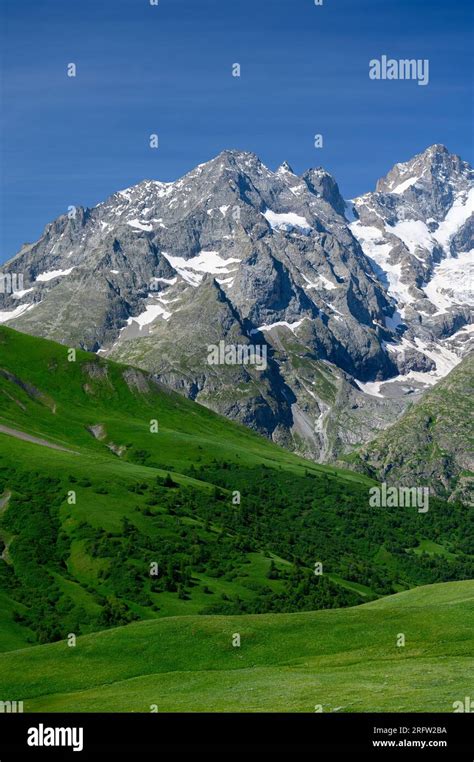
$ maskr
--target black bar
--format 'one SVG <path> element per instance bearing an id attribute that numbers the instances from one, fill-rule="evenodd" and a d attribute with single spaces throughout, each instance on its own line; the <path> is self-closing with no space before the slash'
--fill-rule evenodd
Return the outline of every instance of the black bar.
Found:
<path id="1" fill-rule="evenodd" d="M 461 762 L 474 759 L 473 731 L 474 727 L 473 716 L 467 713 L 365 714 L 158 714 L 25 714 L 0 714 L 0 762 L 12 762 L 21 759 L 92 759 L 113 753 L 135 762 L 146 754 L 154 753 L 153 760 L 163 751 L 204 747 L 223 751 L 245 747 L 259 751 L 276 747 L 305 748 L 309 751 L 326 753 L 340 751 L 352 756 L 356 752 L 379 758 L 394 757 L 401 753 L 425 759 L 449 758 Z M 44 730 L 38 740 L 61 740 L 53 730 L 57 728 L 83 729 L 83 750 L 73 751 L 72 747 L 30 746 L 26 740 L 38 732 L 42 725 Z M 64 736 L 65 740 L 80 746 L 80 736 L 75 736 Z"/>

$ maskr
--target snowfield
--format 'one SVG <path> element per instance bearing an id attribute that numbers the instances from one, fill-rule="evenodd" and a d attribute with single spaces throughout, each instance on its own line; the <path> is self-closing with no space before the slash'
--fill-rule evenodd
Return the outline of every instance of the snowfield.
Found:
<path id="1" fill-rule="evenodd" d="M 65 270 L 53 270 L 48 272 L 44 272 L 40 274 L 36 277 L 36 282 L 47 282 L 51 280 L 59 277 L 63 277 L 68 275 L 76 268 L 72 267 Z"/>
<path id="2" fill-rule="evenodd" d="M 262 214 L 270 224 L 273 229 L 281 229 L 288 232 L 295 228 L 305 232 L 310 232 L 312 228 L 306 219 L 306 218 L 292 212 L 286 213 L 276 213 L 268 209 Z"/>
<path id="3" fill-rule="evenodd" d="M 240 263 L 240 259 L 234 258 L 224 259 L 215 251 L 201 251 L 198 255 L 192 258 L 188 259 L 182 257 L 172 256 L 162 251 L 163 255 L 171 265 L 186 282 L 195 287 L 200 284 L 205 274 L 228 275 L 238 268 L 229 268 L 229 265 Z"/>

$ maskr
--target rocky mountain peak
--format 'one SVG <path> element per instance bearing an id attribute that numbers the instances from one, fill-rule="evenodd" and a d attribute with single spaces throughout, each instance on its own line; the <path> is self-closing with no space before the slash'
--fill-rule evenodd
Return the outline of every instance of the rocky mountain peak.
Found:
<path id="1" fill-rule="evenodd" d="M 289 163 L 285 160 L 278 168 L 276 171 L 276 174 L 283 174 L 287 173 L 291 174 L 295 174 L 292 168 Z"/>
<path id="2" fill-rule="evenodd" d="M 303 173 L 302 178 L 311 192 L 327 201 L 340 215 L 344 215 L 345 209 L 345 203 L 342 197 L 337 183 L 334 177 L 328 171 L 321 167 L 309 169 Z"/>
<path id="3" fill-rule="evenodd" d="M 214 158 L 200 165 L 201 170 L 205 171 L 208 168 L 218 167 L 222 169 L 227 168 L 237 168 L 241 171 L 248 173 L 255 171 L 262 165 L 260 159 L 254 152 L 244 151 L 237 149 L 225 149 Z"/>
<path id="4" fill-rule="evenodd" d="M 388 294 L 397 306 L 392 323 L 403 335 L 403 346 L 396 350 L 399 364 L 403 355 L 421 349 L 427 357 L 432 356 L 440 369 L 443 364 L 440 351 L 448 363 L 444 368 L 455 367 L 457 353 L 464 354 L 472 344 L 472 324 L 474 317 L 474 260 L 473 255 L 474 233 L 474 174 L 469 164 L 440 144 L 435 144 L 406 162 L 396 164 L 385 177 L 378 181 L 375 192 L 365 194 L 354 201 L 357 217 L 349 226 L 371 262 L 378 278 L 385 281 Z M 432 353 L 430 347 L 436 346 L 436 351 Z"/>
<path id="5" fill-rule="evenodd" d="M 448 189 L 455 192 L 469 187 L 472 182 L 472 170 L 469 164 L 456 155 L 450 153 L 444 145 L 434 144 L 405 163 L 397 163 L 386 175 L 377 182 L 376 192 L 402 195 L 408 192 L 410 196 L 416 196 L 416 192 L 422 187 L 426 191 L 431 189 L 434 184 L 436 191 L 439 195 L 443 185 Z M 452 194 L 445 192 L 446 202 L 451 200 Z"/>

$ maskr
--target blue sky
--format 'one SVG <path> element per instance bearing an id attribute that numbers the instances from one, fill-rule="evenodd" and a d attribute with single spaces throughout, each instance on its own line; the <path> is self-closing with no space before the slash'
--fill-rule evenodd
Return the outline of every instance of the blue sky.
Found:
<path id="1" fill-rule="evenodd" d="M 146 0 L 3 0 L 1 14 L 2 28 L 1 217 L 0 262 L 13 255 L 23 242 L 36 240 L 46 224 L 72 205 L 94 206 L 115 191 L 147 178 L 172 180 L 228 147 L 254 151 L 272 169 L 286 159 L 298 173 L 311 166 L 323 166 L 333 173 L 347 198 L 366 191 L 396 162 L 406 160 L 432 143 L 445 143 L 449 149 L 472 162 L 472 21 L 469 0 L 324 0 L 323 7 L 316 7 L 313 0 L 160 0 L 156 8 Z M 394 58 L 430 59 L 430 84 L 424 88 L 415 81 L 370 81 L 369 61 L 384 54 Z M 66 69 L 69 62 L 77 64 L 77 78 L 67 78 Z M 159 150 L 149 148 L 149 134 L 159 134 Z M 324 149 L 314 148 L 314 134 L 323 133 Z M 231 77 L 231 66 L 237 62 L 241 64 L 241 78 Z"/>

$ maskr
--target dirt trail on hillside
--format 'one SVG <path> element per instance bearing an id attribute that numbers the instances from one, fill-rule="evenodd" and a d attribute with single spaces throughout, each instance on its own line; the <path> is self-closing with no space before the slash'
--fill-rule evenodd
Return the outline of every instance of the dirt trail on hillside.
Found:
<path id="1" fill-rule="evenodd" d="M 10 428 L 0 424 L 0 432 L 31 443 L 72 454 L 79 455 L 79 453 L 64 447 L 55 444 L 43 439 L 38 438 L 21 431 Z"/>

